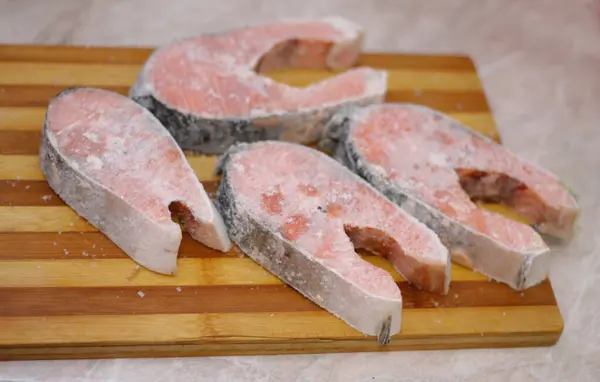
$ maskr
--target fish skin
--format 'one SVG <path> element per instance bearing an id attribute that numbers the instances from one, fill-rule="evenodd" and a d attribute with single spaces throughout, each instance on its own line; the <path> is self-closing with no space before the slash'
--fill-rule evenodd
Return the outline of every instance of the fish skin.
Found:
<path id="1" fill-rule="evenodd" d="M 43 126 L 40 153 L 41 168 L 49 185 L 63 201 L 116 244 L 137 263 L 153 271 L 164 274 L 175 274 L 177 269 L 177 257 L 182 235 L 180 226 L 171 220 L 168 209 L 171 202 L 179 202 L 189 210 L 183 217 L 185 227 L 195 239 L 217 250 L 228 251 L 231 247 L 222 218 L 200 184 L 180 149 L 169 134 L 149 112 L 126 97 L 105 90 L 90 88 L 73 88 L 61 92 L 50 101 Z M 190 200 L 186 194 L 174 195 L 173 200 L 165 201 L 160 207 L 150 207 L 145 211 L 127 195 L 123 195 L 115 183 L 103 182 L 100 178 L 106 175 L 103 171 L 88 167 L 83 160 L 72 155 L 74 149 L 74 154 L 98 159 L 100 168 L 115 163 L 128 164 L 135 160 L 135 150 L 126 150 L 120 154 L 110 149 L 98 151 L 90 150 L 84 145 L 67 148 L 71 143 L 61 145 L 59 134 L 67 132 L 59 127 L 52 126 L 55 122 L 55 116 L 69 111 L 63 109 L 77 100 L 78 96 L 92 97 L 92 103 L 97 101 L 94 97 L 107 97 L 114 104 L 123 102 L 124 108 L 131 108 L 139 113 L 138 117 L 147 123 L 142 130 L 149 133 L 151 138 L 164 139 L 175 158 L 176 167 L 172 171 L 180 171 L 188 177 L 180 180 L 193 189 L 190 194 L 200 196 L 198 200 Z M 76 134 L 73 138 L 83 140 L 86 133 L 97 134 L 96 130 L 87 129 Z M 126 184 L 130 179 L 125 170 L 125 174 L 107 174 L 121 178 L 120 182 Z M 151 190 L 150 194 L 161 196 L 166 191 L 159 186 Z M 133 147 L 142 146 L 148 142 L 141 139 L 130 143 Z M 102 104 L 97 104 L 95 111 L 101 114 L 106 112 Z M 157 208 L 166 214 L 166 218 L 155 218 Z M 113 157 L 109 160 L 101 160 L 96 155 Z M 106 137 L 111 138 L 117 136 L 107 133 Z M 91 124 L 92 128 L 100 126 Z"/>
<path id="2" fill-rule="evenodd" d="M 293 109 L 264 110 L 261 106 L 253 106 L 248 112 L 241 115 L 231 115 L 215 116 L 201 110 L 184 110 L 167 102 L 159 95 L 151 75 L 155 63 L 162 54 L 176 44 L 195 40 L 191 38 L 177 41 L 159 48 L 150 56 L 129 93 L 131 98 L 152 112 L 170 132 L 180 146 L 186 151 L 209 154 L 222 154 L 232 145 L 239 142 L 251 142 L 269 140 L 281 140 L 299 143 L 317 142 L 328 119 L 343 107 L 350 105 L 366 105 L 383 102 L 387 88 L 387 72 L 368 68 L 355 68 L 339 75 L 312 85 L 314 94 L 320 93 L 319 86 L 352 80 L 360 74 L 365 89 L 360 95 L 330 100 L 326 103 Z M 254 28 L 276 27 L 288 23 L 302 23 L 311 22 L 321 26 L 325 25 L 338 30 L 342 37 L 322 37 L 330 46 L 327 54 L 321 57 L 317 54 L 314 62 L 299 62 L 305 66 L 333 70 L 347 69 L 356 62 L 365 35 L 361 27 L 339 17 L 330 17 L 318 20 L 292 20 L 229 31 L 224 33 L 200 36 L 197 40 L 208 37 L 223 38 L 248 29 L 251 33 Z M 319 49 L 309 44 L 314 36 L 310 31 L 304 31 L 307 35 L 282 36 L 271 45 L 261 47 L 258 53 L 249 48 L 252 58 L 230 69 L 233 73 L 242 68 L 245 76 L 250 69 L 257 70 L 247 81 L 254 81 L 258 78 L 268 86 L 275 87 L 283 92 L 300 90 L 262 77 L 260 73 L 272 69 L 295 67 L 294 59 L 286 60 L 290 55 L 293 59 L 302 49 Z M 207 92 L 222 90 L 208 87 L 203 90 Z M 211 61 L 210 57 L 201 56 L 203 60 Z M 283 43 L 284 49 L 278 49 Z M 281 95 L 274 98 L 290 96 Z"/>
<path id="3" fill-rule="evenodd" d="M 249 166 L 263 166 L 245 161 L 269 152 L 279 156 L 287 150 L 294 150 L 297 154 L 310 156 L 324 166 L 333 166 L 333 171 L 367 188 L 370 196 L 379 198 L 399 215 L 393 215 L 391 220 L 406 218 L 422 227 L 435 250 L 441 252 L 440 268 L 444 274 L 442 284 L 436 286 L 438 292 L 447 294 L 449 282 L 449 254 L 435 235 L 385 199 L 365 182 L 332 159 L 316 150 L 295 144 L 282 142 L 261 142 L 252 144 L 243 143 L 233 146 L 223 155 L 217 164 L 216 171 L 223 176 L 217 194 L 217 205 L 221 211 L 231 239 L 242 251 L 259 264 L 312 301 L 363 333 L 377 336 L 380 344 L 388 344 L 391 335 L 400 332 L 402 301 L 400 293 L 388 274 L 379 276 L 386 287 L 387 292 L 378 294 L 355 283 L 352 275 L 342 271 L 344 265 L 357 259 L 337 258 L 342 268 L 326 264 L 326 260 L 308 250 L 311 245 L 320 246 L 320 241 L 340 244 L 336 236 L 330 239 L 313 236 L 308 230 L 308 237 L 290 238 L 280 229 L 275 228 L 276 222 L 263 213 L 257 213 L 260 200 L 249 199 L 235 173 L 241 165 L 246 167 L 244 181 L 252 182 L 259 173 L 248 170 Z M 315 212 L 308 219 L 316 231 L 322 228 L 327 236 L 330 229 L 326 220 L 321 226 L 319 211 L 297 206 L 296 213 Z M 279 181 L 289 184 L 275 175 L 266 183 L 277 186 Z M 293 204 L 294 196 L 282 191 L 282 198 L 289 198 Z M 344 225 L 352 224 L 343 217 Z M 371 267 L 364 260 L 360 260 L 367 267 Z M 282 217 L 288 221 L 284 210 Z M 314 203 L 325 203 L 320 199 Z M 358 230 L 371 228 L 364 226 Z"/>
<path id="4" fill-rule="evenodd" d="M 549 250 L 541 238 L 529 226 L 522 224 L 522 230 L 532 230 L 533 244 L 524 250 L 519 250 L 480 232 L 448 216 L 435 207 L 424 201 L 418 192 L 407 183 L 400 184 L 389 177 L 386 171 L 368 160 L 358 149 L 353 130 L 358 124 L 367 121 L 371 114 L 377 112 L 378 108 L 404 108 L 429 115 L 433 115 L 478 139 L 496 145 L 493 141 L 440 113 L 424 106 L 408 104 L 383 104 L 360 108 L 347 108 L 331 118 L 319 145 L 325 152 L 332 152 L 336 159 L 366 180 L 393 202 L 421 221 L 438 234 L 443 242 L 453 254 L 453 261 L 473 269 L 491 278 L 505 283 L 517 290 L 522 290 L 538 284 L 546 278 L 549 264 Z M 570 230 L 563 227 L 554 228 L 545 232 L 562 232 Z M 389 137 L 390 144 L 394 144 L 394 137 Z M 552 223 L 539 225 L 549 227 Z M 388 170 L 396 168 L 392 164 Z M 573 214 L 569 209 L 565 214 Z M 569 217 L 567 221 L 574 220 Z"/>

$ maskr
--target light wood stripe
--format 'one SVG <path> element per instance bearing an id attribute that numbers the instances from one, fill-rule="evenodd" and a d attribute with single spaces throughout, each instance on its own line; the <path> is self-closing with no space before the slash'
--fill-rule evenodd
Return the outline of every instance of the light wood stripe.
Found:
<path id="1" fill-rule="evenodd" d="M 0 131 L 6 130 L 25 131 L 40 131 L 45 118 L 46 108 L 44 107 L 0 107 Z"/>
<path id="2" fill-rule="evenodd" d="M 367 53 L 360 56 L 356 66 L 366 66 L 385 69 L 406 68 L 415 69 L 423 71 L 450 72 L 475 72 L 475 66 L 470 58 L 465 56 L 449 55 L 421 54 L 408 54 L 396 53 L 392 54 L 386 53 Z"/>
<path id="3" fill-rule="evenodd" d="M 21 180 L 17 182 L 16 180 L 0 180 L 0 206 L 64 206 L 65 204 L 54 192 L 45 180 L 36 180 L 32 181 L 26 180 Z M 214 193 L 217 189 L 218 185 L 218 181 L 203 181 L 202 183 L 206 192 L 210 194 Z"/>
<path id="4" fill-rule="evenodd" d="M 4 181 L 0 180 L 0 206 L 67 206 L 54 192 L 45 181 Z M 501 214 L 515 220 L 520 221 L 526 224 L 531 224 L 526 219 L 504 205 L 478 202 L 477 204 L 488 211 Z M 216 192 L 218 185 L 218 181 L 203 181 L 204 190 L 210 194 Z"/>
<path id="5" fill-rule="evenodd" d="M 38 85 L 69 86 L 97 86 L 101 87 L 122 86 L 131 86 L 134 82 L 140 70 L 140 65 L 77 64 L 63 63 L 0 62 L 0 87 L 4 85 Z"/>
<path id="6" fill-rule="evenodd" d="M 242 285 L 253 284 L 260 285 L 282 284 L 280 281 L 249 258 L 216 258 L 194 259 L 179 259 L 177 277 L 158 274 L 136 265 L 134 261 L 127 259 L 95 259 L 86 260 L 40 260 L 18 261 L 1 261 L 0 266 L 0 287 L 52 287 L 71 286 L 82 287 L 115 286 L 123 287 L 132 286 L 169 286 L 200 285 Z"/>
<path id="7" fill-rule="evenodd" d="M 75 211 L 68 207 L 57 206 L 39 207 L 0 207 L 0 232 L 93 232 L 98 230 L 83 220 Z"/>
<path id="8" fill-rule="evenodd" d="M 322 311 L 310 312 L 205 314 L 101 316 L 15 317 L 0 317 L 0 346 L 79 344 L 139 344 L 229 342 L 261 342 L 265 340 L 283 341 L 295 339 L 357 339 L 374 344 L 374 339 L 366 337 L 329 313 Z M 396 339 L 424 336 L 431 339 L 453 336 L 476 335 L 484 342 L 485 336 L 509 332 L 515 334 L 561 332 L 563 323 L 557 306 L 533 307 L 507 307 L 436 309 L 417 309 L 403 311 L 402 333 L 395 336 L 390 345 L 394 345 Z"/>
<path id="9" fill-rule="evenodd" d="M 87 259 L 72 259 L 64 260 L 58 259 L 26 260 L 22 261 L 14 260 L 0 262 L 0 287 L 49 287 L 72 286 L 84 287 L 117 286 L 125 287 L 134 285 L 145 286 L 216 285 L 260 285 L 282 284 L 279 280 L 249 258 L 179 258 L 177 277 L 158 274 L 136 265 L 135 261 L 128 259 L 106 259 L 101 257 L 98 251 L 91 250 Z M 488 281 L 485 276 L 472 272 L 461 266 L 452 264 L 451 275 L 453 281 Z M 392 267 L 388 261 L 378 256 L 362 256 L 368 262 L 389 272 L 397 282 L 404 281 Z M 58 249 L 72 251 L 65 246 Z M 95 258 L 90 257 L 95 254 Z"/>
<path id="10" fill-rule="evenodd" d="M 22 126 L 15 126 L 15 130 L 8 129 L 4 130 L 0 129 L 0 155 L 37 155 L 39 151 L 41 136 L 41 125 L 32 125 L 28 126 L 24 125 Z M 475 130 L 487 135 L 494 139 L 498 139 L 495 125 L 491 116 L 486 113 L 458 113 L 449 115 L 471 127 Z M 28 128 L 33 126 L 33 130 Z"/>
<path id="11" fill-rule="evenodd" d="M 0 45 L 0 61 L 9 62 L 37 62 L 113 64 L 143 64 L 154 49 L 154 47 L 106 47 L 66 46 L 29 45 L 25 46 L 11 45 Z M 405 68 L 438 71 L 475 71 L 474 66 L 470 58 L 463 56 L 427 54 L 401 54 L 367 53 L 360 56 L 357 66 L 369 66 L 379 68 Z"/>
<path id="12" fill-rule="evenodd" d="M 393 69 L 388 71 L 388 89 L 392 90 L 410 90 L 418 92 L 427 91 L 481 91 L 482 87 L 477 74 L 473 72 L 457 73 L 433 72 L 427 72 L 415 70 L 401 70 Z M 291 86 L 302 87 L 330 78 L 338 74 L 324 71 L 289 69 L 268 73 L 267 76 L 279 82 L 287 84 Z"/>
<path id="13" fill-rule="evenodd" d="M 11 260 L 23 263 L 25 267 L 33 269 L 43 265 L 39 261 L 50 261 L 52 265 L 60 260 L 65 264 L 72 266 L 67 260 L 78 260 L 93 261 L 109 259 L 121 260 L 126 267 L 135 267 L 135 263 L 113 242 L 100 232 L 63 232 L 59 234 L 55 232 L 0 232 L 0 264 L 6 264 Z M 224 253 L 205 246 L 184 233 L 179 252 L 179 266 L 185 265 L 188 259 L 213 259 L 217 258 L 236 259 L 243 259 L 247 257 L 235 246 L 228 252 Z M 488 280 L 485 276 L 474 273 L 459 265 L 452 264 L 451 271 L 451 278 L 455 281 L 479 281 Z M 356 251 L 365 259 L 371 263 L 391 273 L 399 281 L 403 280 L 395 272 L 387 261 L 360 249 Z M 173 282 L 179 282 L 168 276 L 161 276 L 161 278 L 166 277 Z M 181 271 L 177 278 L 182 277 Z"/>
<path id="14" fill-rule="evenodd" d="M 56 63 L 6 62 L 0 62 L 0 85 L 35 85 L 70 86 L 129 87 L 134 83 L 141 69 L 141 65 L 125 65 Z M 475 72 L 458 73 L 428 72 L 409 70 L 389 69 L 388 87 L 393 90 L 425 90 L 444 91 L 451 90 L 466 91 L 481 90 L 481 84 Z M 334 76 L 338 74 L 325 71 L 295 69 L 271 72 L 266 75 L 277 81 L 293 86 L 303 87 Z"/>
<path id="15" fill-rule="evenodd" d="M 40 131 L 43 123 L 46 109 L 45 107 L 0 107 L 0 131 Z M 449 112 L 449 116 L 460 121 L 466 125 L 476 130 L 484 132 L 495 129 L 495 122 L 491 114 L 487 112 Z"/>
<path id="16" fill-rule="evenodd" d="M 9 180 L 45 180 L 42 172 L 40 166 L 39 158 L 37 156 L 33 156 L 11 155 L 13 156 L 0 155 L 0 179 Z"/>
<path id="17" fill-rule="evenodd" d="M 46 180 L 41 170 L 38 156 L 24 155 L 0 155 L 0 181 L 13 180 L 24 180 L 35 181 Z M 217 156 L 190 155 L 186 158 L 198 178 L 202 181 L 213 181 L 219 179 L 214 173 L 214 167 L 218 158 Z"/>

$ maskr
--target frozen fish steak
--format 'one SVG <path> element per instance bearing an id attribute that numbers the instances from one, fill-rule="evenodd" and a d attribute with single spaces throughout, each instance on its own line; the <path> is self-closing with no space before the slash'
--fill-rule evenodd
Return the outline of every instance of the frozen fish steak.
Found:
<path id="1" fill-rule="evenodd" d="M 282 21 L 180 40 L 159 48 L 149 57 L 130 92 L 132 98 L 153 112 L 171 133 L 183 149 L 207 153 L 223 153 L 232 143 L 265 140 L 283 140 L 301 143 L 315 142 L 319 139 L 325 123 L 336 110 L 345 105 L 365 105 L 383 101 L 386 90 L 387 72 L 364 67 L 352 69 L 309 86 L 300 88 L 279 83 L 261 74 L 277 69 L 288 68 L 303 68 L 341 70 L 350 68 L 358 58 L 363 38 L 362 27 L 342 18 L 333 17 L 318 20 L 300 20 Z"/>
<path id="2" fill-rule="evenodd" d="M 336 157 L 407 211 L 438 233 L 444 243 L 452 252 L 453 260 L 517 289 L 523 289 L 539 283 L 546 277 L 548 264 L 548 248 L 534 229 L 527 225 L 485 210 L 472 201 L 503 202 L 531 221 L 540 231 L 561 236 L 570 235 L 578 210 L 576 202 L 555 176 L 515 155 L 505 148 L 441 113 L 422 106 L 406 104 L 382 104 L 363 108 L 351 108 L 333 117 L 326 131 L 323 147 L 335 147 Z"/>
<path id="3" fill-rule="evenodd" d="M 308 298 L 363 333 L 379 336 L 381 343 L 400 329 L 402 303 L 400 291 L 389 273 L 365 261 L 355 252 L 355 248 L 363 248 L 387 258 L 398 272 L 410 282 L 427 290 L 446 294 L 449 284 L 449 254 L 436 235 L 424 225 L 389 201 L 367 183 L 331 158 L 313 149 L 297 144 L 271 141 L 249 144 L 239 144 L 230 149 L 220 162 L 219 169 L 224 175 L 216 196 L 231 238 L 248 256 Z"/>
<path id="4" fill-rule="evenodd" d="M 182 236 L 181 227 L 171 219 L 177 217 L 193 238 L 215 249 L 227 252 L 231 245 L 222 219 L 189 165 L 181 150 L 168 132 L 152 114 L 129 98 L 105 90 L 89 88 L 64 90 L 49 103 L 44 124 L 40 156 L 42 169 L 49 184 L 62 200 L 107 236 L 128 255 L 141 265 L 159 273 L 172 274 L 176 272 L 178 251 Z"/>

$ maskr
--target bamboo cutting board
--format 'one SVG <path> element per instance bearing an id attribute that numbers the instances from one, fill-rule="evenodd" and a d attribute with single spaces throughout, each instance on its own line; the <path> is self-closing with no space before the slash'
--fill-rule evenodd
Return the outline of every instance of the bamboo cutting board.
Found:
<path id="1" fill-rule="evenodd" d="M 50 190 L 39 168 L 38 153 L 43 118 L 48 99 L 64 88 L 76 85 L 103 87 L 126 95 L 150 49 L 19 46 L 0 46 L 0 359 L 34 359 L 230 355 L 339 352 L 490 347 L 541 346 L 556 344 L 564 326 L 549 281 L 521 293 L 458 266 L 453 266 L 451 290 L 447 297 L 416 290 L 406 283 L 378 256 L 364 256 L 367 260 L 393 273 L 404 295 L 403 332 L 395 336 L 389 346 L 379 346 L 373 337 L 365 337 L 291 289 L 235 250 L 225 254 L 208 249 L 184 234 L 177 277 L 159 275 L 138 267 L 111 242 L 72 211 Z M 468 58 L 455 56 L 363 54 L 361 64 L 390 70 L 388 100 L 421 103 L 447 113 L 475 129 L 499 140 L 475 67 Z M 215 157 L 192 156 L 187 159 L 209 192 L 215 191 L 218 179 L 212 174 Z M 305 85 L 330 75 L 325 72 L 295 70 L 271 74 L 273 78 L 294 85 Z"/>

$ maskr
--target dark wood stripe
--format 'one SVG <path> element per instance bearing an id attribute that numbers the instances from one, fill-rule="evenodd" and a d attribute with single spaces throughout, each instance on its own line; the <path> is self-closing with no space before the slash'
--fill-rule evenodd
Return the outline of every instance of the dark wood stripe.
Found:
<path id="1" fill-rule="evenodd" d="M 153 47 L 100 47 L 66 46 L 16 45 L 0 45 L 0 61 L 11 62 L 43 62 L 66 63 L 115 64 L 143 64 L 154 49 Z M 377 68 L 392 68 L 439 71 L 473 71 L 474 67 L 470 58 L 462 56 L 427 54 L 401 54 L 379 53 L 367 53 L 360 56 L 357 66 L 369 66 Z"/>
<path id="2" fill-rule="evenodd" d="M 69 63 L 110 64 L 141 64 L 146 61 L 153 49 L 151 48 L 107 47 L 67 46 L 61 45 L 0 45 L 0 61 L 11 62 L 34 62 Z"/>
<path id="3" fill-rule="evenodd" d="M 46 181 L 4 180 L 0 180 L 0 206 L 62 206 L 66 205 L 54 192 L 49 186 Z M 202 183 L 207 193 L 212 194 L 217 190 L 219 182 L 215 181 L 203 181 Z"/>
<path id="4" fill-rule="evenodd" d="M 3 232 L 0 236 L 0 261 L 9 260 L 39 260 L 62 259 L 130 259 L 124 252 L 101 232 L 64 232 L 60 233 L 48 232 L 17 232 L 13 233 Z M 179 258 L 220 258 L 227 257 L 234 258 L 244 256 L 236 247 L 227 253 L 215 250 L 205 246 L 184 233 L 179 252 Z"/>
<path id="5" fill-rule="evenodd" d="M 286 312 L 315 311 L 321 309 L 291 288 L 281 285 L 261 285 L 259 286 L 181 286 L 180 293 L 175 286 L 163 287 L 100 287 L 86 288 L 66 287 L 46 288 L 42 287 L 22 288 L 0 288 L 0 316 L 18 317 L 25 316 L 96 315 L 214 313 L 257 312 Z M 449 295 L 445 296 L 422 292 L 404 282 L 399 283 L 403 296 L 404 309 L 433 308 L 487 307 L 510 306 L 538 306 L 555 304 L 550 284 L 546 282 L 522 293 L 512 290 L 504 284 L 482 281 L 476 282 L 467 281 L 452 283 Z M 144 296 L 138 295 L 138 291 L 143 292 Z"/>
<path id="6" fill-rule="evenodd" d="M 41 140 L 41 129 L 38 131 L 21 131 L 17 132 L 9 131 L 0 131 L 0 155 L 36 155 L 39 151 L 39 147 Z"/>
<path id="7" fill-rule="evenodd" d="M 65 89 L 69 88 L 69 86 L 37 85 L 0 85 L 0 107 L 46 107 L 51 99 L 52 98 Z M 127 95 L 129 88 L 127 87 L 112 87 L 101 87 L 104 89 L 114 91 L 123 95 Z"/>

